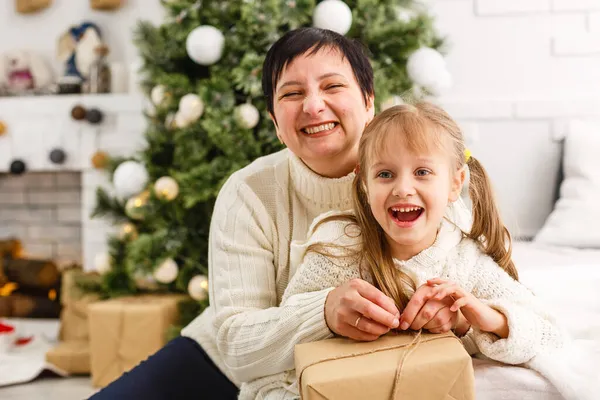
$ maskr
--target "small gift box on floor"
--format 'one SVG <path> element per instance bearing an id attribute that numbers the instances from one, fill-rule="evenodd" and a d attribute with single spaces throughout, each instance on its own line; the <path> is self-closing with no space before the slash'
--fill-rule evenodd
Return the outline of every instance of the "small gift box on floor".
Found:
<path id="1" fill-rule="evenodd" d="M 90 374 L 90 359 L 89 340 L 72 340 L 70 341 L 60 342 L 57 346 L 53 348 L 46 353 L 46 361 L 49 363 L 54 365 L 71 374 Z"/>
<path id="2" fill-rule="evenodd" d="M 302 400 L 334 400 L 338 399 L 351 400 L 356 399 L 383 400 L 395 399 L 444 400 L 457 399 L 466 400 L 475 399 L 473 362 L 459 339 L 451 333 L 443 334 L 423 334 L 417 338 L 409 334 L 390 334 L 372 342 L 359 342 L 343 338 L 337 338 L 303 344 L 295 346 L 295 364 Z"/>
<path id="3" fill-rule="evenodd" d="M 178 302 L 188 297 L 183 295 L 145 295 L 147 296 L 127 297 L 92 303 L 88 307 L 92 384 L 96 387 L 104 387 L 143 361 L 166 344 L 167 328 L 178 320 Z"/>

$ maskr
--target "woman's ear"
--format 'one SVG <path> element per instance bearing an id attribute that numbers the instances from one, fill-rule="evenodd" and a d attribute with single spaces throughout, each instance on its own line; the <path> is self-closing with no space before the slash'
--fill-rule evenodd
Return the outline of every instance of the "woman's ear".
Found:
<path id="1" fill-rule="evenodd" d="M 274 125 L 276 132 L 276 134 L 281 144 L 285 145 L 284 141 L 281 138 L 280 133 L 279 135 L 279 130 L 277 122 L 273 114 L 269 112 L 270 119 L 271 119 Z"/>
<path id="2" fill-rule="evenodd" d="M 458 200 L 464 184 L 466 177 L 466 166 L 459 169 L 454 173 L 452 177 L 451 188 L 448 200 L 451 202 Z"/>
<path id="3" fill-rule="evenodd" d="M 367 108 L 368 118 L 367 125 L 374 117 L 375 109 L 374 96 L 369 96 L 367 99 L 367 105 L 366 103 Z"/>

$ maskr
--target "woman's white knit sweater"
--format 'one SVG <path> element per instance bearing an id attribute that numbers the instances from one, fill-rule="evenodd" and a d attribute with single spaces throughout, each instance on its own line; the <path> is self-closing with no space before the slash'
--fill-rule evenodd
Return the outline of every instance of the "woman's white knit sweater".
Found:
<path id="1" fill-rule="evenodd" d="M 289 247 L 293 240 L 304 239 L 312 220 L 320 214 L 330 210 L 349 208 L 351 204 L 350 189 L 354 173 L 338 179 L 328 179 L 315 174 L 287 149 L 259 159 L 248 166 L 234 173 L 222 187 L 215 204 L 209 235 L 209 292 L 210 306 L 182 331 L 182 335 L 195 339 L 225 375 L 239 387 L 242 383 L 293 368 L 294 344 L 322 339 L 331 335 L 324 319 L 324 304 L 329 288 L 314 292 L 300 293 L 290 298 L 285 306 L 280 306 L 281 299 L 294 270 L 290 270 Z"/>
<path id="2" fill-rule="evenodd" d="M 351 205 L 351 185 L 354 174 L 337 179 L 328 179 L 314 173 L 299 159 L 288 150 L 279 152 L 259 159 L 231 176 L 222 188 L 215 205 L 210 231 L 209 248 L 209 286 L 210 306 L 182 331 L 182 335 L 195 339 L 225 375 L 237 385 L 293 369 L 294 363 L 294 348 L 295 344 L 329 338 L 332 334 L 324 320 L 324 303 L 331 286 L 317 291 L 305 291 L 289 297 L 284 305 L 281 300 L 297 265 L 291 265 L 289 258 L 291 241 L 304 240 L 312 221 L 319 215 L 327 211 L 349 209 Z"/>
<path id="3" fill-rule="evenodd" d="M 481 353 L 487 357 L 508 364 L 522 364 L 538 371 L 552 382 L 566 398 L 575 399 L 587 398 L 577 378 L 568 368 L 569 347 L 565 332 L 557 326 L 555 319 L 528 289 L 512 278 L 489 257 L 483 254 L 475 242 L 463 236 L 462 232 L 449 222 L 443 221 L 434 245 L 407 261 L 395 261 L 396 266 L 411 277 L 418 288 L 429 279 L 439 277 L 453 281 L 488 305 L 500 311 L 508 318 L 509 336 L 503 340 L 493 334 L 473 329 L 461 340 L 470 354 Z M 344 258 L 342 249 L 333 249 L 341 258 L 331 258 L 312 252 L 306 252 L 309 245 L 316 243 L 332 243 L 357 249 L 360 242 L 357 228 L 342 220 L 337 219 L 319 224 L 326 216 L 343 214 L 339 212 L 328 212 L 316 219 L 310 228 L 307 240 L 294 242 L 291 247 L 290 264 L 296 271 L 285 292 L 282 301 L 282 306 L 299 294 L 314 292 L 337 286 L 361 275 L 355 258 L 349 257 Z M 241 399 L 293 399 L 298 397 L 295 372 L 291 370 L 242 385 Z M 363 279 L 370 281 L 368 274 L 363 273 Z"/>

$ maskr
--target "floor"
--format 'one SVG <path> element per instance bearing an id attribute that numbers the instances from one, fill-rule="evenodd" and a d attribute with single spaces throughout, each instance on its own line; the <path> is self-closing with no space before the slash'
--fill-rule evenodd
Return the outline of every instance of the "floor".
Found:
<path id="1" fill-rule="evenodd" d="M 42 377 L 28 383 L 0 388 L 0 399 L 5 400 L 35 400 L 39 399 L 48 400 L 74 400 L 87 399 L 98 390 L 92 387 L 90 377 L 70 377 L 66 378 L 60 377 Z"/>
<path id="2" fill-rule="evenodd" d="M 99 390 L 92 387 L 90 376 L 61 377 L 49 372 L 43 374 L 31 382 L 9 386 L 0 387 L 0 400 L 35 400 L 39 399 L 48 400 L 75 400 L 86 399 Z M 3 318 L 2 321 L 16 327 L 17 332 L 24 336 L 34 335 L 44 337 L 48 342 L 52 343 L 57 341 L 59 326 L 59 320 L 27 319 Z"/>

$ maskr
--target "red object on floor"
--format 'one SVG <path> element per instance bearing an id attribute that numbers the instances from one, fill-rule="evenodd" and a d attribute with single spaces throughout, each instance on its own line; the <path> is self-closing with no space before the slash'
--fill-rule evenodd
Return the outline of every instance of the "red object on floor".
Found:
<path id="1" fill-rule="evenodd" d="M 13 326 L 5 324 L 1 322 L 0 323 L 0 334 L 5 333 L 12 333 L 16 330 L 15 329 Z"/>
<path id="2" fill-rule="evenodd" d="M 30 337 L 21 337 L 16 340 L 14 344 L 17 346 L 25 345 L 32 341 L 33 340 L 33 336 L 28 336 Z"/>

